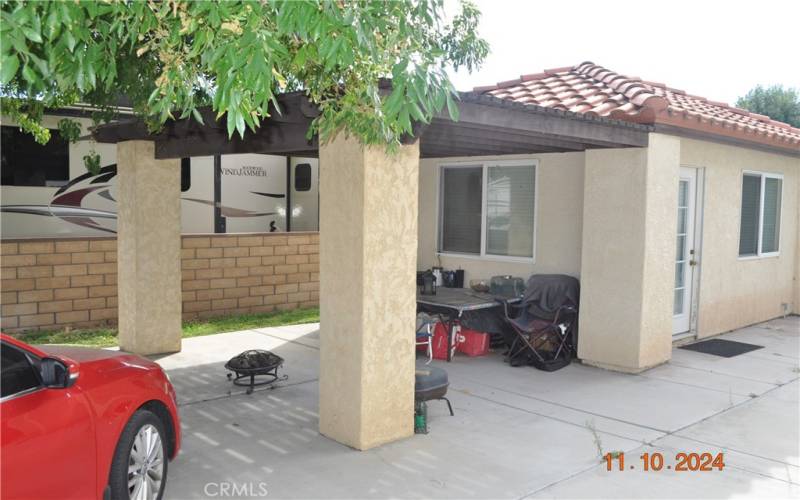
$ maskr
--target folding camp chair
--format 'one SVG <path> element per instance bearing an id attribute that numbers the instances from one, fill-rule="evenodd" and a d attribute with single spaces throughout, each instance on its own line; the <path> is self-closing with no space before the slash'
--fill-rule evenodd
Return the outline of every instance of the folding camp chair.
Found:
<path id="1" fill-rule="evenodd" d="M 572 340 L 572 333 L 577 317 L 577 308 L 571 304 L 565 304 L 558 308 L 552 320 L 548 321 L 532 314 L 526 304 L 515 306 L 503 301 L 504 313 L 514 335 L 506 355 L 506 361 L 512 366 L 517 366 L 530 364 L 542 370 L 549 371 L 555 371 L 569 364 L 574 354 L 574 346 Z"/>
<path id="2" fill-rule="evenodd" d="M 504 302 L 504 313 L 508 325 L 506 339 L 509 348 L 506 361 L 513 366 L 524 364 L 531 364 L 542 370 L 551 371 L 557 370 L 570 363 L 575 354 L 577 343 L 578 304 L 580 295 L 580 285 L 578 280 L 572 276 L 557 274 L 534 274 L 528 279 L 522 301 L 514 305 Z"/>

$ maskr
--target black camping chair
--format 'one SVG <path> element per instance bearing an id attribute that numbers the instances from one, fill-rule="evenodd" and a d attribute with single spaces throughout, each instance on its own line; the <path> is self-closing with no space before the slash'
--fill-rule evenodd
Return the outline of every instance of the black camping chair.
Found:
<path id="1" fill-rule="evenodd" d="M 532 275 L 528 282 L 522 302 L 514 305 L 503 300 L 505 318 L 513 333 L 507 341 L 509 348 L 506 354 L 506 360 L 511 366 L 530 365 L 545 371 L 554 371 L 567 366 L 575 355 L 579 288 L 577 279 L 563 275 Z"/>

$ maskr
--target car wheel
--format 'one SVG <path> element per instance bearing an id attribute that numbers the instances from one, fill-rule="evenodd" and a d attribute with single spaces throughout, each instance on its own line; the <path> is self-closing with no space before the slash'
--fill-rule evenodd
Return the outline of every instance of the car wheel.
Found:
<path id="1" fill-rule="evenodd" d="M 118 442 L 110 471 L 109 484 L 111 500 L 161 500 L 166 482 L 168 461 L 165 438 L 166 434 L 161 420 L 152 412 L 145 410 L 139 410 L 131 418 L 125 427 Z"/>

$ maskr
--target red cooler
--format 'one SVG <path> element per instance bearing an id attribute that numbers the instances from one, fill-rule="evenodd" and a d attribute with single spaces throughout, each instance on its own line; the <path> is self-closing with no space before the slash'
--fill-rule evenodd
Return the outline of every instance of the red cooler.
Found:
<path id="1" fill-rule="evenodd" d="M 469 356 L 482 356 L 487 354 L 489 350 L 490 340 L 490 336 L 488 333 L 471 330 L 461 327 L 457 333 L 457 340 L 456 349 L 461 352 Z"/>
<path id="2" fill-rule="evenodd" d="M 447 326 L 443 323 L 437 322 L 434 328 L 432 342 L 433 342 L 432 349 L 433 359 L 447 360 L 447 354 L 448 332 Z"/>

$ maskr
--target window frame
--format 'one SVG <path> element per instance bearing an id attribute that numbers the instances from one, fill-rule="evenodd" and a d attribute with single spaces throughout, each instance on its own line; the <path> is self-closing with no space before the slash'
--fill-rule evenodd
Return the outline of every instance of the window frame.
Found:
<path id="1" fill-rule="evenodd" d="M 437 198 L 436 255 L 441 256 L 480 260 L 536 264 L 536 245 L 538 228 L 539 200 L 539 159 L 532 159 L 502 160 L 487 160 L 448 162 L 438 164 L 436 170 Z M 532 253 L 531 257 L 510 256 L 487 253 L 486 233 L 488 193 L 488 176 L 489 168 L 500 167 L 513 167 L 516 166 L 528 166 L 533 168 L 534 191 L 532 241 Z M 443 222 L 444 216 L 443 210 L 444 198 L 443 172 L 447 168 L 481 168 L 482 172 L 481 201 L 480 254 L 446 251 L 442 251 Z"/>
<path id="2" fill-rule="evenodd" d="M 781 232 L 782 222 L 784 211 L 784 175 L 780 173 L 750 170 L 743 170 L 741 175 L 739 184 L 740 188 L 740 195 L 739 204 L 740 208 L 739 219 L 739 229 L 737 241 L 737 250 L 738 260 L 750 260 L 774 257 L 779 257 L 782 244 Z M 746 255 L 738 254 L 738 247 L 741 241 L 742 221 L 742 199 L 743 195 L 742 188 L 745 176 L 760 177 L 760 194 L 758 220 L 759 225 L 758 230 L 757 253 L 752 255 Z M 773 252 L 762 252 L 764 220 L 764 211 L 766 180 L 768 178 L 781 180 L 780 196 L 779 217 L 776 230 L 778 235 L 778 249 Z"/>
<path id="3" fill-rule="evenodd" d="M 37 392 L 45 388 L 45 387 L 42 381 L 40 370 L 39 370 L 35 361 L 42 362 L 39 358 L 28 351 L 17 346 L 9 342 L 2 341 L 2 344 L 7 347 L 15 350 L 23 354 L 33 371 L 38 383 L 38 385 L 0 398 L 0 403 L 2 403 Z"/>

